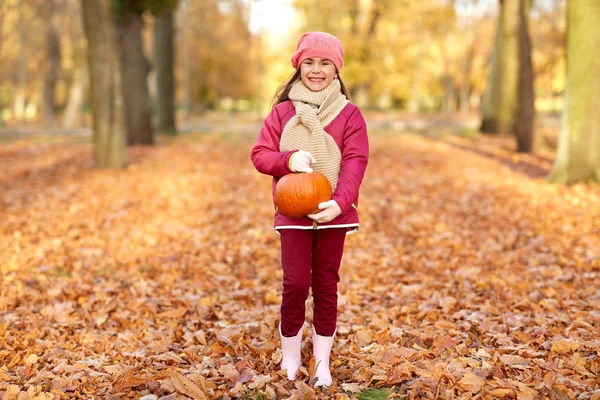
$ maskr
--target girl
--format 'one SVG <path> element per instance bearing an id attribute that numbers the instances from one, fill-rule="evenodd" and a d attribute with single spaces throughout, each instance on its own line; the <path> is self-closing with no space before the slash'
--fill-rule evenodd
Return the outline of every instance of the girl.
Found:
<path id="1" fill-rule="evenodd" d="M 252 150 L 251 158 L 256 170 L 273 177 L 273 192 L 278 180 L 285 174 L 318 171 L 328 177 L 333 189 L 332 199 L 318 205 L 319 211 L 299 219 L 289 219 L 276 210 L 274 225 L 281 239 L 281 260 L 283 271 L 283 289 L 279 330 L 282 344 L 282 357 L 281 368 L 287 370 L 288 379 L 293 380 L 301 364 L 300 348 L 305 317 L 305 302 L 311 287 L 314 303 L 313 326 L 313 351 L 317 367 L 315 386 L 330 386 L 332 382 L 329 366 L 329 358 L 336 330 L 337 316 L 337 287 L 345 237 L 348 232 L 358 229 L 359 221 L 357 210 L 359 190 L 368 162 L 368 142 L 366 125 L 360 110 L 349 101 L 346 89 L 339 76 L 343 63 L 344 52 L 341 42 L 335 37 L 325 32 L 308 32 L 301 37 L 292 58 L 292 64 L 296 71 L 277 91 L 275 104 L 265 121 L 257 141 Z"/>

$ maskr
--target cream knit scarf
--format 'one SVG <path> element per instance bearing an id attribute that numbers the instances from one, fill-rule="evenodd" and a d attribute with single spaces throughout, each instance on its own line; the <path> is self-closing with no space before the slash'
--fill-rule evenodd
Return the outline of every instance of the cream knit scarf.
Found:
<path id="1" fill-rule="evenodd" d="M 324 129 L 342 110 L 349 102 L 341 91 L 341 86 L 338 79 L 334 79 L 331 84 L 319 92 L 315 92 L 306 87 L 301 81 L 296 82 L 292 87 L 288 96 L 295 106 L 296 114 L 288 121 L 283 130 L 280 142 L 280 151 L 302 150 L 310 152 L 317 162 L 311 165 L 312 169 L 325 175 L 330 182 L 333 190 L 336 188 L 339 176 L 341 161 L 341 152 L 335 141 Z"/>

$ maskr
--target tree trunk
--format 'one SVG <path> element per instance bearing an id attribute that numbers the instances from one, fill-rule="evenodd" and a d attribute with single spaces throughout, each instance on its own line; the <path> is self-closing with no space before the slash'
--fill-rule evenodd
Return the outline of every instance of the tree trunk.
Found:
<path id="1" fill-rule="evenodd" d="M 60 42 L 58 33 L 54 21 L 54 4 L 53 0 L 48 0 L 43 5 L 44 8 L 42 14 L 44 15 L 46 24 L 46 37 L 47 69 L 44 81 L 43 98 L 43 108 L 44 116 L 47 126 L 52 126 L 54 121 L 55 109 L 55 95 L 56 85 L 58 78 L 58 73 L 61 63 Z"/>
<path id="2" fill-rule="evenodd" d="M 88 41 L 88 63 L 90 72 L 91 97 L 94 132 L 93 138 L 95 159 L 97 168 L 123 168 L 125 164 L 126 137 L 124 124 L 123 103 L 121 91 L 121 77 L 118 58 L 116 37 L 111 10 L 111 0 L 82 0 L 82 11 L 85 30 Z"/>
<path id="3" fill-rule="evenodd" d="M 367 65 L 371 56 L 371 45 L 379 24 L 384 12 L 384 4 L 379 0 L 374 0 L 371 5 L 367 31 L 363 38 L 360 59 L 363 65 Z M 356 84 L 355 90 L 353 96 L 353 101 L 360 107 L 368 107 L 371 103 L 370 99 L 372 82 L 368 80 L 364 80 Z M 352 9 L 350 13 L 354 12 Z"/>
<path id="4" fill-rule="evenodd" d="M 358 22 L 360 11 L 360 4 L 359 0 L 351 0 L 349 1 L 349 5 L 350 27 L 350 32 L 351 36 L 357 36 L 358 32 Z"/>
<path id="5" fill-rule="evenodd" d="M 526 0 L 520 0 L 521 6 L 519 36 L 519 64 L 518 89 L 518 99 L 516 105 L 514 130 L 517 141 L 517 152 L 533 153 L 535 151 L 534 128 L 535 109 L 534 102 L 535 98 L 534 91 L 534 76 L 531 55 L 531 48 L 532 48 L 528 25 L 530 8 L 530 1 Z"/>
<path id="6" fill-rule="evenodd" d="M 125 12 L 116 16 L 117 36 L 120 59 L 120 64 L 122 80 L 122 90 L 125 107 L 126 119 L 127 141 L 129 145 L 136 144 L 152 145 L 154 141 L 151 122 L 151 110 L 148 85 L 148 75 L 150 66 L 143 52 L 141 32 L 142 20 L 141 16 L 129 12 Z"/>
<path id="7" fill-rule="evenodd" d="M 482 104 L 482 123 L 480 128 L 481 132 L 491 134 L 498 132 L 497 122 L 498 120 L 498 107 L 500 94 L 499 89 L 501 80 L 500 69 L 501 38 L 502 12 L 500 9 L 494 41 L 494 46 L 490 62 L 490 69 L 485 90 L 483 95 Z"/>
<path id="8" fill-rule="evenodd" d="M 442 83 L 444 88 L 444 92 L 441 104 L 441 108 L 442 112 L 447 113 L 451 113 L 456 111 L 456 88 L 454 80 L 452 76 L 448 72 L 442 76 Z M 446 63 L 450 63 L 447 60 Z"/>
<path id="9" fill-rule="evenodd" d="M 457 107 L 457 103 L 455 75 L 453 73 L 453 68 L 454 60 L 449 50 L 457 47 L 457 44 L 454 35 L 450 30 L 448 25 L 443 24 L 443 36 L 442 43 L 440 47 L 441 62 L 443 63 L 443 72 L 441 78 L 441 82 L 444 89 L 443 95 L 440 106 L 442 112 L 447 113 L 455 112 Z"/>
<path id="10" fill-rule="evenodd" d="M 173 134 L 177 133 L 175 125 L 175 102 L 174 98 L 175 94 L 174 71 L 173 14 L 173 9 L 168 9 L 160 15 L 156 15 L 154 23 L 154 61 L 156 68 L 156 74 L 157 94 L 156 98 L 157 112 L 157 131 L 162 133 Z"/>
<path id="11" fill-rule="evenodd" d="M 556 159 L 549 178 L 551 182 L 566 184 L 581 182 L 600 182 L 600 117 L 597 112 L 600 108 L 600 49 L 600 26 L 597 22 L 600 18 L 600 3 L 596 0 L 568 0 L 567 5 L 567 70 L 565 102 L 562 117 Z"/>
<path id="12" fill-rule="evenodd" d="M 5 12 L 2 8 L 2 10 L 0 10 L 0 50 L 1 52 L 4 41 L 4 34 L 3 36 L 4 26 Z M 4 100 L 1 92 L 0 95 L 0 127 L 3 126 L 3 108 Z"/>
<path id="13" fill-rule="evenodd" d="M 424 59 L 423 50 L 423 46 L 418 46 L 414 61 L 413 72 L 411 85 L 410 98 L 408 102 L 408 110 L 411 112 L 416 113 L 420 111 L 421 107 L 421 89 L 422 71 L 423 57 Z"/>
<path id="14" fill-rule="evenodd" d="M 63 122 L 63 128 L 70 129 L 74 128 L 76 123 L 77 118 L 82 108 L 85 98 L 85 92 L 89 82 L 89 78 L 88 67 L 83 62 L 76 70 L 72 85 L 70 89 L 68 102 L 64 113 Z"/>
<path id="15" fill-rule="evenodd" d="M 492 65 L 485 97 L 481 130 L 485 133 L 509 133 L 513 130 L 515 105 L 517 100 L 517 90 L 519 62 L 519 30 L 520 0 L 500 0 L 500 6 L 499 21 L 495 40 L 494 53 L 492 57 Z"/>
<path id="16" fill-rule="evenodd" d="M 461 112 L 466 113 L 471 110 L 471 105 L 470 101 L 471 95 L 471 76 L 472 70 L 473 60 L 475 56 L 475 38 L 470 38 L 467 51 L 465 53 L 462 63 L 462 67 L 463 79 L 462 83 L 460 87 L 459 100 L 459 108 Z"/>
<path id="17" fill-rule="evenodd" d="M 85 46 L 77 45 L 73 50 L 74 66 L 74 70 L 71 74 L 69 93 L 67 102 L 63 116 L 62 127 L 68 129 L 73 129 L 76 125 L 78 118 L 82 116 L 82 108 L 86 100 L 86 95 L 89 85 L 89 70 L 88 63 L 86 59 Z M 74 43 L 81 43 L 81 38 L 84 34 L 79 28 L 72 34 L 71 39 Z M 83 120 L 79 121 L 84 125 Z"/>
<path id="18" fill-rule="evenodd" d="M 184 114 L 182 118 L 186 119 L 190 116 L 193 110 L 193 106 L 191 90 L 191 70 L 190 61 L 189 42 L 188 38 L 189 32 L 189 23 L 188 8 L 189 6 L 187 0 L 181 0 L 179 10 L 180 14 L 182 42 L 181 50 L 179 59 L 181 60 L 183 73 L 182 81 L 183 95 L 183 110 Z"/>
<path id="19" fill-rule="evenodd" d="M 24 20 L 24 12 L 21 8 L 19 19 L 20 17 L 19 30 L 19 54 L 17 64 L 17 85 L 15 89 L 13 108 L 15 118 L 23 121 L 25 117 L 26 99 L 27 75 L 27 57 L 26 53 L 27 41 L 27 27 Z M 21 1 L 21 7 L 23 6 Z"/>

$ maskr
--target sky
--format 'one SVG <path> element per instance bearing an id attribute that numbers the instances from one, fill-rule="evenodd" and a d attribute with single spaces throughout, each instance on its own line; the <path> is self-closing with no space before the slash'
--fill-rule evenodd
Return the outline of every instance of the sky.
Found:
<path id="1" fill-rule="evenodd" d="M 294 9 L 292 4 L 292 0 L 254 0 L 250 2 L 251 6 L 249 25 L 251 32 L 256 32 L 262 28 L 270 30 L 274 33 L 283 33 L 291 26 L 294 18 Z"/>

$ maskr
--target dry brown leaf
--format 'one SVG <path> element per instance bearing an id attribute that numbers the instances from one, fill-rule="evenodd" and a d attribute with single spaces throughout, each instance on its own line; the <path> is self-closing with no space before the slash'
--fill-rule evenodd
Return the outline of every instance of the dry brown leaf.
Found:
<path id="1" fill-rule="evenodd" d="M 443 330 L 456 329 L 457 327 L 458 326 L 454 323 L 450 321 L 444 320 L 439 320 L 435 322 L 434 326 L 438 329 Z"/>
<path id="2" fill-rule="evenodd" d="M 253 376 L 249 384 L 248 385 L 249 388 L 254 389 L 262 389 L 266 384 L 272 380 L 272 376 L 268 375 L 256 375 L 254 376 Z"/>
<path id="3" fill-rule="evenodd" d="M 218 370 L 220 374 L 222 374 L 224 378 L 228 380 L 232 380 L 240 378 L 240 374 L 234 365 L 230 364 L 225 364 L 227 365 L 222 365 Z"/>
<path id="4" fill-rule="evenodd" d="M 343 393 L 335 393 L 335 400 L 351 400 L 351 399 L 347 394 Z"/>
<path id="5" fill-rule="evenodd" d="M 485 381 L 480 377 L 471 372 L 467 372 L 458 382 L 460 386 L 474 394 L 480 392 L 485 383 Z"/>
<path id="6" fill-rule="evenodd" d="M 21 391 L 18 385 L 8 385 L 8 387 L 5 393 L 4 392 L 3 400 L 17 400 Z"/>
<path id="7" fill-rule="evenodd" d="M 37 363 L 39 358 L 38 355 L 34 354 L 30 354 L 25 360 L 25 364 L 28 365 L 33 365 Z"/>
<path id="8" fill-rule="evenodd" d="M 356 342 L 359 347 L 364 347 L 369 345 L 373 343 L 374 339 L 370 331 L 366 330 L 360 330 L 355 333 L 355 338 Z"/>
<path id="9" fill-rule="evenodd" d="M 494 397 L 503 398 L 507 396 L 511 396 L 515 394 L 515 390 L 514 389 L 502 388 L 495 388 L 497 389 L 488 390 L 486 391 L 486 395 L 492 396 Z"/>
<path id="10" fill-rule="evenodd" d="M 356 383 L 342 383 L 341 386 L 344 390 L 345 391 L 353 393 L 358 393 L 364 390 L 366 386 Z"/>
<path id="11" fill-rule="evenodd" d="M 537 391 L 520 382 L 514 381 L 514 380 L 510 382 L 518 388 L 517 393 L 517 400 L 532 400 L 537 399 L 538 395 Z"/>
<path id="12" fill-rule="evenodd" d="M 193 399 L 206 399 L 208 398 L 204 392 L 193 382 L 184 376 L 177 372 L 173 371 L 170 376 L 171 381 L 175 389 L 180 393 L 184 394 L 189 397 Z"/>
<path id="13" fill-rule="evenodd" d="M 187 313 L 188 309 L 187 307 L 180 307 L 175 309 L 169 310 L 162 312 L 157 315 L 157 318 L 173 318 L 177 319 L 182 317 Z"/>
<path id="14" fill-rule="evenodd" d="M 115 383 L 115 387 L 120 393 L 124 390 L 133 388 L 137 386 L 142 385 L 148 382 L 148 379 L 138 377 L 131 373 L 127 372 L 117 378 Z"/>
<path id="15" fill-rule="evenodd" d="M 105 312 L 97 312 L 91 314 L 95 324 L 99 327 L 101 326 L 108 320 L 109 314 Z"/>
<path id="16" fill-rule="evenodd" d="M 316 392 L 314 388 L 301 381 L 296 381 L 295 384 L 296 390 L 295 394 L 297 395 L 299 399 L 308 400 L 315 398 L 315 396 Z"/>
<path id="17" fill-rule="evenodd" d="M 194 333 L 194 336 L 199 343 L 205 346 L 207 345 L 206 337 L 204 331 L 200 330 L 199 330 Z"/>
<path id="18" fill-rule="evenodd" d="M 500 361 L 505 365 L 516 367 L 522 367 L 527 366 L 529 365 L 529 361 L 525 358 L 517 355 L 510 355 L 506 354 L 508 355 L 501 355 L 500 357 Z"/>
<path id="19" fill-rule="evenodd" d="M 571 340 L 567 339 L 560 339 L 555 341 L 552 345 L 551 350 L 554 353 L 562 354 L 571 352 L 577 350 L 580 346 L 579 344 Z"/>

